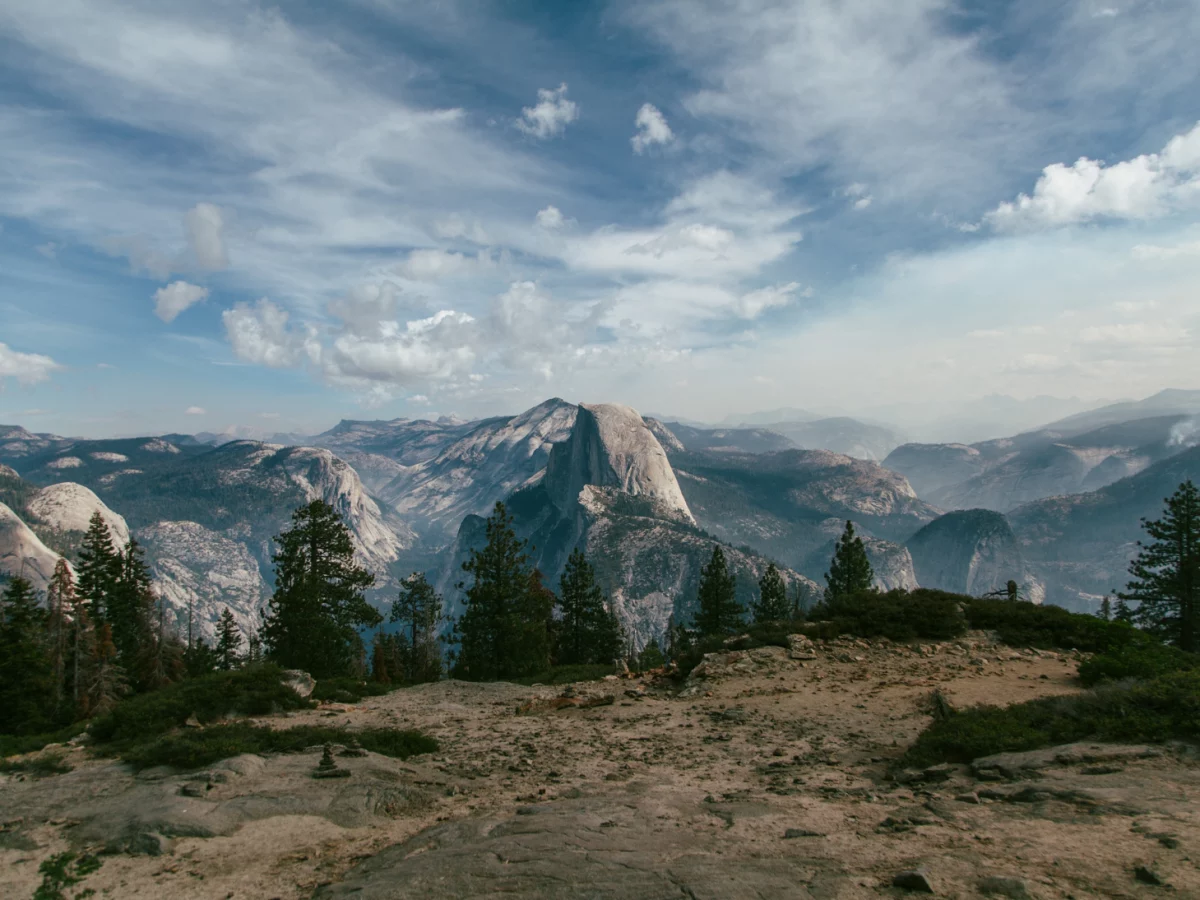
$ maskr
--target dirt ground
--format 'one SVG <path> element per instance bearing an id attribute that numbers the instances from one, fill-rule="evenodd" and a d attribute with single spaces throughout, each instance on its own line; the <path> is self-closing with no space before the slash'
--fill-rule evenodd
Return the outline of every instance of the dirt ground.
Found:
<path id="1" fill-rule="evenodd" d="M 1187 748 L 1079 748 L 889 778 L 889 764 L 929 722 L 928 695 L 938 687 L 954 706 L 1008 703 L 1078 691 L 1073 655 L 1012 651 L 975 634 L 963 640 L 912 647 L 841 639 L 807 651 L 770 648 L 715 656 L 679 694 L 651 678 L 624 678 L 574 685 L 570 702 L 613 697 L 611 705 L 557 708 L 563 688 L 445 682 L 265 720 L 280 728 L 304 723 L 418 728 L 439 740 L 439 752 L 402 763 L 374 755 L 336 760 L 350 778 L 311 780 L 319 752 L 267 759 L 245 758 L 192 775 L 153 770 L 140 774 L 72 748 L 73 772 L 42 779 L 7 777 L 0 785 L 0 897 L 32 898 L 41 860 L 65 849 L 121 847 L 79 886 L 113 898 L 237 898 L 525 896 L 536 897 L 887 897 L 925 891 L 947 897 L 1107 898 L 1200 895 L 1200 760 Z M 892 885 L 897 874 L 918 870 L 903 887 Z"/>

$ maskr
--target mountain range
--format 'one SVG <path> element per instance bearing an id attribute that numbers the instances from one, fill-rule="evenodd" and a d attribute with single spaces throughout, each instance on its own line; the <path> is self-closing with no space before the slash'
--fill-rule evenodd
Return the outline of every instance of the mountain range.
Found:
<path id="1" fill-rule="evenodd" d="M 331 503 L 347 520 L 359 558 L 378 578 L 370 598 L 380 604 L 393 595 L 399 578 L 414 570 L 427 571 L 443 591 L 450 611 L 457 609 L 460 562 L 482 541 L 484 517 L 503 500 L 549 584 L 555 585 L 566 555 L 575 547 L 586 549 L 631 636 L 639 646 L 688 616 L 701 569 L 717 543 L 723 546 L 745 601 L 769 561 L 779 564 L 790 589 L 810 603 L 818 596 L 836 539 L 849 519 L 863 536 L 880 588 L 927 586 L 977 594 L 997 590 L 1012 578 L 1028 598 L 1087 610 L 1123 582 L 1142 516 L 1153 515 L 1182 479 L 1200 477 L 1200 452 L 1191 446 L 1200 392 L 1168 392 L 1143 401 L 1091 410 L 1011 438 L 968 444 L 906 444 L 891 450 L 883 463 L 825 449 L 802 449 L 775 428 L 722 426 L 710 429 L 647 418 L 620 404 L 577 405 L 554 397 L 520 414 L 482 419 L 346 421 L 298 446 L 243 440 L 208 442 L 185 434 L 88 441 L 0 426 L 0 573 L 24 573 L 43 587 L 60 555 L 73 560 L 90 515 L 98 510 L 121 542 L 133 535 L 145 548 L 156 586 L 181 629 L 191 617 L 205 634 L 226 605 L 246 630 L 255 628 L 272 584 L 272 542 L 298 505 L 318 497 Z"/>

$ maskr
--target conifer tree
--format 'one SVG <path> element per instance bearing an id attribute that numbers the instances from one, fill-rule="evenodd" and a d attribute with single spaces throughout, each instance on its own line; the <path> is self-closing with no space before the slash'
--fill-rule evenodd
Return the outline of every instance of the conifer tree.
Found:
<path id="1" fill-rule="evenodd" d="M 594 570 L 581 550 L 576 547 L 569 556 L 560 580 L 560 597 L 557 603 L 561 616 L 556 629 L 556 661 L 560 664 L 606 664 L 620 657 L 624 641 L 623 631 L 617 618 L 609 608 L 602 590 L 596 582 Z"/>
<path id="2" fill-rule="evenodd" d="M 437 630 L 442 619 L 443 600 L 422 573 L 414 572 L 402 582 L 397 599 L 392 605 L 390 622 L 403 624 L 400 643 L 394 639 L 388 650 L 403 657 L 401 669 L 388 668 L 389 674 L 410 684 L 436 681 L 441 677 L 442 663 Z"/>
<path id="3" fill-rule="evenodd" d="M 743 611 L 736 598 L 736 581 L 728 569 L 724 554 L 719 545 L 714 547 L 710 562 L 701 570 L 696 613 L 694 623 L 696 630 L 701 637 L 724 636 L 732 634 L 743 626 Z"/>
<path id="4" fill-rule="evenodd" d="M 473 577 L 465 592 L 465 609 L 453 628 L 458 645 L 455 664 L 456 676 L 471 680 L 488 680 L 539 671 L 548 663 L 548 609 L 543 610 L 546 599 L 533 575 L 524 542 L 516 536 L 511 519 L 503 503 L 498 502 L 486 524 L 487 543 L 481 551 L 472 549 L 462 569 Z"/>
<path id="5" fill-rule="evenodd" d="M 78 601 L 76 595 L 73 576 L 69 564 L 61 557 L 57 562 L 47 590 L 48 638 L 48 649 L 53 677 L 54 706 L 57 713 L 62 710 L 66 696 L 68 678 L 67 667 L 71 634 L 71 617 Z"/>
<path id="6" fill-rule="evenodd" d="M 1109 598 L 1105 597 L 1101 604 L 1098 614 L 1098 617 L 1106 621 L 1111 621 L 1113 617 L 1112 605 Z"/>
<path id="7" fill-rule="evenodd" d="M 246 662 L 247 666 L 252 666 L 262 661 L 262 643 L 257 632 L 252 632 L 247 639 L 247 649 Z"/>
<path id="8" fill-rule="evenodd" d="M 105 603 L 105 622 L 110 625 L 114 645 L 117 649 L 119 661 L 127 673 L 137 672 L 144 675 L 148 646 L 152 639 L 155 598 L 152 592 L 150 573 L 144 559 L 144 551 L 135 539 L 131 539 L 124 550 L 116 555 L 115 575 Z M 139 682 L 147 679 L 139 678 Z"/>
<path id="9" fill-rule="evenodd" d="M 1113 620 L 1118 622 L 1122 622 L 1128 624 L 1133 624 L 1135 619 L 1134 611 L 1125 600 L 1118 595 L 1118 601 L 1114 607 Z"/>
<path id="10" fill-rule="evenodd" d="M 96 635 L 85 599 L 76 592 L 72 598 L 70 642 L 69 646 L 70 666 L 69 677 L 71 701 L 76 717 L 85 716 L 87 707 L 88 679 L 89 667 L 94 656 Z"/>
<path id="11" fill-rule="evenodd" d="M 241 630 L 229 608 L 225 607 L 219 619 L 217 626 L 217 636 L 216 653 L 218 661 L 218 668 L 224 671 L 228 671 L 238 667 L 240 660 L 239 650 L 243 642 Z"/>
<path id="12" fill-rule="evenodd" d="M 665 663 L 665 658 L 657 639 L 653 639 L 641 650 L 636 659 L 636 670 L 643 672 L 662 667 Z"/>
<path id="13" fill-rule="evenodd" d="M 787 597 L 786 585 L 775 563 L 770 563 L 759 582 L 759 599 L 753 608 L 754 619 L 756 623 L 785 621 L 793 618 L 792 604 Z"/>
<path id="14" fill-rule="evenodd" d="M 852 522 L 847 520 L 845 529 L 838 543 L 830 565 L 830 569 L 826 574 L 827 587 L 825 593 L 826 603 L 837 597 L 871 590 L 874 574 L 861 538 L 856 535 Z"/>
<path id="15" fill-rule="evenodd" d="M 112 638 L 111 627 L 106 621 L 97 628 L 90 668 L 85 714 L 90 717 L 103 715 L 111 711 L 117 703 L 129 690 L 128 681 L 125 671 L 117 660 L 117 650 Z"/>
<path id="16" fill-rule="evenodd" d="M 84 536 L 79 556 L 77 594 L 90 604 L 90 616 L 93 622 L 106 621 L 108 600 L 113 590 L 120 572 L 120 555 L 114 546 L 110 532 L 98 510 L 89 519 L 89 527 Z"/>
<path id="17" fill-rule="evenodd" d="M 22 576 L 11 579 L 4 592 L 0 609 L 0 733 L 17 734 L 47 731 L 53 722 L 54 675 L 47 646 L 47 612 L 41 608 L 31 583 Z"/>
<path id="18" fill-rule="evenodd" d="M 372 660 L 371 675 L 373 681 L 383 684 L 392 684 L 391 668 L 388 664 L 388 657 L 390 656 L 388 636 L 381 632 L 377 632 L 373 639 L 371 659 Z"/>
<path id="19" fill-rule="evenodd" d="M 262 638 L 269 657 L 286 668 L 301 668 L 318 678 L 350 674 L 364 654 L 357 628 L 378 625 L 382 616 L 365 600 L 364 591 L 374 583 L 374 577 L 354 562 L 354 546 L 348 529 L 334 508 L 318 498 L 293 512 L 291 527 L 276 538 L 277 549 L 274 555 L 276 588 L 263 623 Z"/>
<path id="20" fill-rule="evenodd" d="M 1140 604 L 1133 613 L 1135 621 L 1150 632 L 1188 652 L 1200 652 L 1200 492 L 1189 479 L 1183 483 L 1172 496 L 1166 499 L 1163 517 L 1156 520 L 1142 519 L 1142 527 L 1151 539 L 1149 543 L 1138 542 L 1138 554 L 1128 567 L 1132 579 L 1119 598 Z"/>

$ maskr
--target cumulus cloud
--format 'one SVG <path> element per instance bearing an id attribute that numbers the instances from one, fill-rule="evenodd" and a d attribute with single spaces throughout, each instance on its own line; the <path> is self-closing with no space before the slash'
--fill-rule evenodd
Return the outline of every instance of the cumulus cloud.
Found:
<path id="1" fill-rule="evenodd" d="M 674 139 L 674 135 L 662 113 L 653 104 L 645 103 L 638 111 L 635 120 L 635 125 L 637 132 L 630 140 L 635 153 L 641 154 L 648 148 L 654 145 L 664 145 L 669 143 Z"/>
<path id="2" fill-rule="evenodd" d="M 813 293 L 811 287 L 801 290 L 798 282 L 793 282 L 786 284 L 762 288 L 742 295 L 738 300 L 736 307 L 737 314 L 743 318 L 753 319 L 766 310 L 786 306 L 797 296 L 810 297 Z"/>
<path id="3" fill-rule="evenodd" d="M 566 97 L 568 86 L 564 82 L 556 89 L 538 89 L 538 102 L 535 106 L 523 108 L 521 118 L 517 120 L 516 125 L 524 133 L 539 139 L 546 139 L 561 134 L 569 123 L 577 119 L 579 114 L 577 104 Z"/>
<path id="4" fill-rule="evenodd" d="M 14 350 L 4 343 L 0 343 L 0 379 L 14 378 L 22 385 L 31 385 L 47 380 L 52 372 L 64 368 L 54 361 L 51 357 L 39 354 L 22 352 Z"/>
<path id="5" fill-rule="evenodd" d="M 189 307 L 206 299 L 209 295 L 209 289 L 180 280 L 157 290 L 154 295 L 155 307 L 155 314 L 163 321 L 169 323 Z"/>
<path id="6" fill-rule="evenodd" d="M 197 406 L 189 406 L 185 411 L 185 415 L 194 416 L 202 416 L 207 414 L 207 410 L 205 408 Z"/>
<path id="7" fill-rule="evenodd" d="M 314 355 L 319 359 L 319 348 L 311 331 L 306 333 L 289 328 L 289 313 L 264 297 L 254 305 L 239 303 L 222 314 L 226 335 L 235 355 L 241 360 L 274 368 L 292 367 L 304 359 L 307 351 L 310 358 Z"/>
<path id="8" fill-rule="evenodd" d="M 217 270 L 227 268 L 228 260 L 223 236 L 224 222 L 222 209 L 210 203 L 199 203 L 187 212 L 184 220 L 190 247 L 197 262 L 204 269 Z"/>
<path id="9" fill-rule="evenodd" d="M 1107 167 L 1104 162 L 1081 157 L 1072 165 L 1054 163 L 1044 169 L 1031 194 L 1021 194 L 1012 202 L 1004 202 L 985 216 L 985 220 L 996 230 L 1034 229 L 1078 224 L 1098 219 L 1148 219 L 1161 216 L 1179 208 L 1200 203 L 1200 127 L 1199 123 L 1188 132 L 1172 138 L 1160 153 L 1145 154 Z"/>
<path id="10" fill-rule="evenodd" d="M 338 336 L 322 353 L 323 371 L 330 379 L 346 381 L 351 387 L 357 382 L 377 382 L 399 386 L 432 380 L 445 380 L 469 370 L 475 358 L 472 342 L 474 318 L 468 314 L 449 310 L 442 310 L 429 317 L 405 322 L 381 322 L 376 334 L 361 334 L 351 329 Z"/>
<path id="11" fill-rule="evenodd" d="M 562 227 L 565 223 L 564 216 L 558 208 L 552 205 L 548 206 L 538 211 L 535 217 L 536 224 L 542 228 L 549 230 L 554 230 Z"/>
<path id="12" fill-rule="evenodd" d="M 478 263 L 478 259 L 466 256 L 461 253 L 444 251 L 436 249 L 419 249 L 411 251 L 407 259 L 397 267 L 397 273 L 410 280 L 428 282 L 461 273 Z"/>

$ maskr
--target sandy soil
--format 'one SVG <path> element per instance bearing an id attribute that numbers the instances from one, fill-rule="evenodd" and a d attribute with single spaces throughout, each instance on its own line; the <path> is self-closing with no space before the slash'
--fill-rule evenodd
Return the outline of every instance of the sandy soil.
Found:
<path id="1" fill-rule="evenodd" d="M 988 875 L 1018 878 L 1027 896 L 1045 898 L 1156 897 L 1168 888 L 1144 883 L 1151 872 L 1179 896 L 1200 897 L 1200 837 L 1195 802 L 1200 796 L 1200 764 L 1190 754 L 1169 749 L 1148 759 L 1130 753 L 1098 766 L 1083 758 L 1050 764 L 999 784 L 959 767 L 903 783 L 888 778 L 888 765 L 928 723 L 928 696 L 937 687 L 955 705 L 1011 702 L 1078 691 L 1072 655 L 1011 651 L 975 634 L 966 640 L 913 647 L 845 640 L 820 645 L 811 659 L 792 659 L 780 647 L 731 654 L 707 662 L 704 674 L 681 697 L 647 677 L 574 685 L 578 696 L 615 696 L 611 706 L 550 710 L 562 688 L 447 682 L 402 690 L 352 706 L 334 705 L 268 720 L 278 727 L 307 723 L 418 728 L 438 738 L 441 751 L 403 764 L 377 757 L 338 760 L 355 774 L 337 782 L 306 779 L 317 753 L 273 759 L 218 778 L 188 810 L 172 805 L 187 777 L 159 771 L 135 777 L 121 766 L 70 750 L 75 772 L 42 780 L 8 778 L 0 793 L 0 896 L 32 897 L 40 861 L 61 849 L 98 844 L 96 827 L 115 828 L 114 807 L 157 804 L 155 815 L 222 815 L 226 833 L 213 837 L 174 837 L 162 842 L 160 855 L 113 853 L 82 886 L 115 898 L 305 898 L 369 876 L 370 866 L 356 868 L 388 847 L 445 823 L 512 820 L 537 809 L 566 810 L 581 798 L 630 811 L 600 824 L 614 833 L 627 826 L 628 841 L 672 853 L 683 835 L 695 858 L 804 866 L 833 880 L 819 891 L 813 875 L 799 896 L 875 897 L 905 894 L 891 882 L 902 871 L 923 867 L 937 896 L 976 897 Z M 778 896 L 771 887 L 713 888 L 709 896 Z M 557 827 L 569 834 L 574 818 Z"/>

